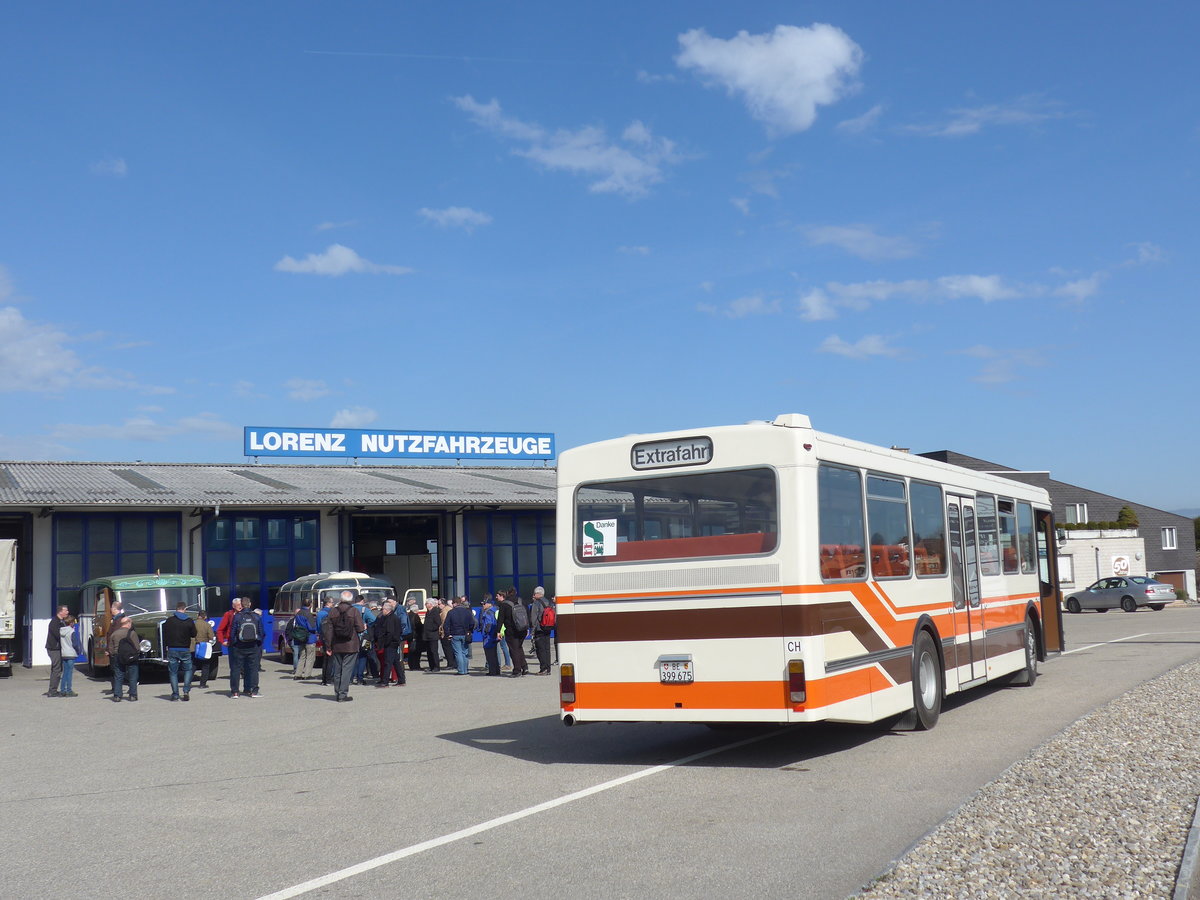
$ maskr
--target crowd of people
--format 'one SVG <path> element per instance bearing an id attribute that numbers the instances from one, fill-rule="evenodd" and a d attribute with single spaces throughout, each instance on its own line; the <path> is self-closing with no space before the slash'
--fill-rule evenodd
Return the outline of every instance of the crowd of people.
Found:
<path id="1" fill-rule="evenodd" d="M 415 601 L 402 610 L 395 599 L 366 600 L 351 589 L 325 599 L 321 608 L 299 607 L 285 626 L 284 638 L 292 650 L 294 680 L 311 680 L 317 660 L 322 660 L 321 683 L 332 687 L 337 702 L 351 701 L 351 684 L 385 687 L 407 684 L 406 671 L 469 673 L 472 647 L 478 637 L 484 656 L 484 676 L 521 677 L 530 673 L 524 643 L 530 638 L 539 676 L 551 675 L 557 607 L 541 586 L 536 588 L 528 605 L 512 589 L 484 597 L 480 609 L 473 609 L 464 595 L 453 600 L 429 598 L 422 610 Z M 201 689 L 217 678 L 222 649 L 228 653 L 230 698 L 259 698 L 259 676 L 266 636 L 260 610 L 246 597 L 237 597 L 213 629 L 203 609 L 195 619 L 182 601 L 162 625 L 163 651 L 171 687 L 170 701 L 189 701 L 194 678 L 198 675 Z M 111 662 L 113 702 L 138 700 L 140 640 L 129 616 L 115 603 L 106 646 Z M 74 661 L 83 652 L 74 619 L 64 605 L 50 624 L 46 647 L 51 660 L 49 697 L 77 697 L 71 686 Z"/>

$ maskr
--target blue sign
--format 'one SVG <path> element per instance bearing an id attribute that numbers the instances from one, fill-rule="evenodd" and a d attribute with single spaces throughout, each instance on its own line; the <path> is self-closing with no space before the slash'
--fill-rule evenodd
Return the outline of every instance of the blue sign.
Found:
<path id="1" fill-rule="evenodd" d="M 246 426 L 244 430 L 244 452 L 246 456 L 359 457 L 366 458 L 530 460 L 555 458 L 554 435 L 546 433 L 399 431 Z"/>

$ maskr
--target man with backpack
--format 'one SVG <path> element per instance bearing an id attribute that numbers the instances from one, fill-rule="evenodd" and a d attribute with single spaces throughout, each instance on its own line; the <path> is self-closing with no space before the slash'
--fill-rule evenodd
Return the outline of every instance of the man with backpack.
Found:
<path id="1" fill-rule="evenodd" d="M 538 675 L 546 676 L 551 674 L 551 665 L 550 642 L 556 623 L 556 611 L 554 601 L 546 597 L 544 587 L 538 586 L 534 591 L 531 612 L 531 618 L 534 649 L 539 663 Z"/>
<path id="2" fill-rule="evenodd" d="M 336 702 L 347 702 L 353 699 L 349 693 L 350 683 L 358 656 L 365 627 L 362 617 L 353 604 L 354 592 L 345 590 L 337 607 L 329 613 L 322 625 L 322 638 L 326 652 L 326 665 L 330 670 L 330 679 L 334 685 Z"/>
<path id="3" fill-rule="evenodd" d="M 294 659 L 293 676 L 294 680 L 302 680 L 311 677 L 317 642 L 317 628 L 308 607 L 298 607 L 289 628 L 292 642 Z"/>
<path id="4" fill-rule="evenodd" d="M 254 611 L 252 602 L 244 596 L 241 600 L 241 609 L 232 619 L 229 645 L 231 670 L 230 677 L 230 698 L 240 698 L 239 686 L 243 687 L 247 698 L 259 697 L 259 662 L 265 637 L 265 631 L 260 616 Z"/>
<path id="5" fill-rule="evenodd" d="M 512 660 L 512 670 L 511 677 L 519 677 L 528 673 L 528 665 L 525 657 L 523 645 L 529 626 L 528 612 L 517 594 L 515 587 L 510 587 L 505 593 L 500 606 L 500 623 L 504 630 L 506 640 Z"/>
<path id="6" fill-rule="evenodd" d="M 137 701 L 139 673 L 140 639 L 128 615 L 122 612 L 119 619 L 113 619 L 113 628 L 107 638 L 108 649 L 112 666 L 113 690 L 113 702 L 122 701 L 123 685 L 128 684 L 128 700 Z"/>

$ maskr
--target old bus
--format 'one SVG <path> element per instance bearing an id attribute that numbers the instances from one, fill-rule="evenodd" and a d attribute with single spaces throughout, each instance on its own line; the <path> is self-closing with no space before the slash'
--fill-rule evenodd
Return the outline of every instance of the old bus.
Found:
<path id="1" fill-rule="evenodd" d="M 913 727 L 933 728 L 946 695 L 1000 678 L 1032 685 L 1048 649 L 1061 649 L 1053 528 L 1048 493 L 1030 485 L 814 431 L 807 416 L 790 414 L 768 422 L 629 437 L 571 449 L 559 457 L 557 498 L 561 717 L 568 724 L 596 721 L 665 721 L 719 723 L 873 722 L 901 716 Z"/>
<path id="2" fill-rule="evenodd" d="M 81 621 L 90 620 L 89 637 L 86 650 L 91 672 L 95 674 L 111 665 L 107 650 L 107 638 L 112 629 L 112 604 L 119 600 L 139 636 L 142 654 L 139 662 L 166 665 L 166 653 L 161 634 L 163 622 L 175 612 L 177 602 L 186 601 L 189 615 L 195 618 L 204 606 L 208 590 L 220 595 L 220 587 L 207 588 L 202 578 L 194 575 L 154 573 L 103 577 L 90 580 L 81 587 Z"/>

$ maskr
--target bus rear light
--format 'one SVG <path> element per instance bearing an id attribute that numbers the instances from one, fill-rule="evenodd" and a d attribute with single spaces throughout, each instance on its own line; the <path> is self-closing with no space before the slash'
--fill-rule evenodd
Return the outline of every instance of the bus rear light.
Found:
<path id="1" fill-rule="evenodd" d="M 575 685 L 574 668 L 573 664 L 568 663 L 560 665 L 560 704 L 566 705 L 575 703 L 576 698 Z"/>
<path id="2" fill-rule="evenodd" d="M 803 660 L 794 659 L 788 661 L 788 675 L 789 699 L 792 704 L 803 704 L 806 700 L 806 685 Z"/>

